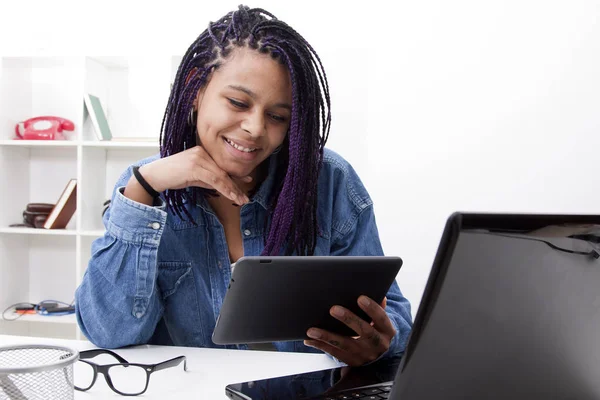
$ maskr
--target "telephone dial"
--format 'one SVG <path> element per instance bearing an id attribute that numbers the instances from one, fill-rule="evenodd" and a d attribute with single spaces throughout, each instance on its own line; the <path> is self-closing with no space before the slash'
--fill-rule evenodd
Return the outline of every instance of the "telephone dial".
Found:
<path id="1" fill-rule="evenodd" d="M 41 117 L 32 118 L 18 123 L 15 128 L 16 139 L 27 140 L 64 140 L 63 131 L 73 131 L 75 127 L 73 122 L 64 118 L 49 116 L 39 116 Z"/>

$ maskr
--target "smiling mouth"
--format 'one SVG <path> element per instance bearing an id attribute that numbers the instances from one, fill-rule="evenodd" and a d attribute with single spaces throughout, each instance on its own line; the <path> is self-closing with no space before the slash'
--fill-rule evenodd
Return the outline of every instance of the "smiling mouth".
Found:
<path id="1" fill-rule="evenodd" d="M 240 145 L 234 142 L 227 138 L 224 138 L 224 141 L 233 147 L 237 150 L 242 151 L 240 152 L 251 153 L 255 152 L 259 149 L 257 148 L 247 148 Z"/>

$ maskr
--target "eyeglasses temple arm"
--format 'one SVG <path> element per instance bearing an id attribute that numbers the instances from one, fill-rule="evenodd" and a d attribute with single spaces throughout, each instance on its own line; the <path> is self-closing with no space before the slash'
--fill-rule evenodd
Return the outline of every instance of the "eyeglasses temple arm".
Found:
<path id="1" fill-rule="evenodd" d="M 187 371 L 187 364 L 186 357 L 184 356 L 180 356 L 157 364 L 153 367 L 153 371 L 157 371 L 172 367 L 179 365 L 183 360 L 184 364 L 184 370 Z"/>

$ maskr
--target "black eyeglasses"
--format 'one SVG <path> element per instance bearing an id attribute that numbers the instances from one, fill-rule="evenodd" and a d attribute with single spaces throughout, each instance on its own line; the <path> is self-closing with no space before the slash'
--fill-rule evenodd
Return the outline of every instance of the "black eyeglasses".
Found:
<path id="1" fill-rule="evenodd" d="M 80 352 L 78 361 L 76 362 L 74 370 L 75 389 L 79 391 L 88 391 L 95 383 L 99 372 L 103 374 L 108 385 L 113 391 L 121 395 L 128 396 L 134 396 L 142 394 L 147 390 L 151 373 L 179 365 L 183 361 L 184 371 L 187 371 L 186 360 L 186 356 L 181 356 L 156 364 L 144 364 L 130 363 L 122 357 L 112 351 L 104 349 L 94 349 Z M 120 362 L 115 364 L 99 365 L 86 360 L 102 354 L 108 354 Z"/>

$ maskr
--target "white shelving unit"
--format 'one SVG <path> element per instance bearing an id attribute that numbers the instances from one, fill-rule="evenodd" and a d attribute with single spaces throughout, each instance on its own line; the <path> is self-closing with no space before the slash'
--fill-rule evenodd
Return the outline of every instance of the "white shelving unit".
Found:
<path id="1" fill-rule="evenodd" d="M 160 127 L 171 84 L 181 57 L 0 57 L 0 205 L 0 310 L 19 302 L 37 302 L 49 299 L 70 303 L 87 267 L 93 241 L 105 233 L 101 217 L 103 202 L 110 198 L 114 185 L 121 174 L 131 163 L 157 153 Z M 78 179 L 76 212 L 65 230 L 50 230 L 8 227 L 22 221 L 22 212 L 29 202 L 55 203 L 70 178 Z M 74 315 L 60 316 L 25 315 L 14 321 L 0 320 L 0 334 L 17 334 L 78 339 L 82 338 Z M 67 133 L 66 141 L 14 140 L 15 125 L 21 121 L 41 115 L 59 116 L 75 122 L 75 131 Z M 83 93 L 92 93 L 100 98 L 114 137 L 154 137 L 151 141 L 98 141 L 89 120 L 84 120 Z"/>
<path id="2" fill-rule="evenodd" d="M 60 316 L 42 315 L 33 314 L 29 315 L 24 315 L 17 319 L 11 322 L 39 322 L 44 323 L 67 324 L 76 324 L 76 318 L 74 314 Z"/>

